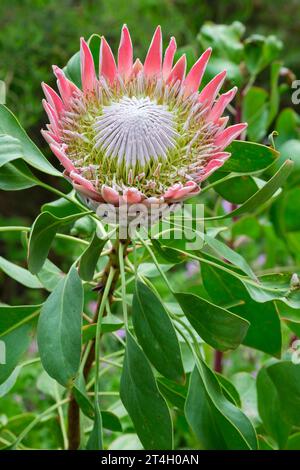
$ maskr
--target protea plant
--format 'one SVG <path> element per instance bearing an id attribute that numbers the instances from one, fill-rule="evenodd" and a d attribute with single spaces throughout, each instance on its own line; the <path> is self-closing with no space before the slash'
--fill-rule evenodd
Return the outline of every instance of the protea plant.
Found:
<path id="1" fill-rule="evenodd" d="M 176 44 L 173 36 L 163 56 L 161 27 L 157 27 L 144 62 L 133 58 L 133 48 L 128 28 L 125 24 L 122 29 L 117 62 L 106 40 L 102 37 L 100 49 L 99 71 L 96 71 L 92 54 L 87 43 L 82 37 L 80 51 L 82 89 L 71 82 L 59 67 L 53 66 L 60 96 L 46 84 L 42 84 L 46 99 L 43 103 L 50 122 L 42 132 L 50 147 L 65 169 L 65 175 L 72 183 L 74 188 L 91 207 L 96 208 L 99 203 L 109 203 L 117 207 L 125 203 L 129 205 L 141 203 L 148 207 L 154 204 L 171 204 L 182 201 L 199 193 L 201 183 L 229 158 L 231 154 L 223 150 L 246 128 L 245 122 L 226 127 L 229 118 L 222 116 L 225 109 L 235 95 L 236 87 L 217 97 L 227 74 L 224 70 L 198 92 L 211 52 L 210 47 L 205 51 L 186 76 L 186 58 L 183 54 L 173 66 Z"/>
<path id="2" fill-rule="evenodd" d="M 223 450 L 294 449 L 300 421 L 298 348 L 299 324 L 295 314 L 300 311 L 297 233 L 300 229 L 294 206 L 298 195 L 297 172 L 287 181 L 294 165 L 289 159 L 280 164 L 272 131 L 272 121 L 282 131 L 282 110 L 277 120 L 278 96 L 276 81 L 284 79 L 279 63 L 274 61 L 274 37 L 240 39 L 244 27 L 236 22 L 232 25 L 205 25 L 199 38 L 202 43 L 215 43 L 216 61 L 223 63 L 223 47 L 232 58 L 239 51 L 233 65 L 244 73 L 230 79 L 241 86 L 233 125 L 226 128 L 229 118 L 222 115 L 236 93 L 236 87 L 219 96 L 226 74 L 224 70 L 203 86 L 202 81 L 212 50 L 207 48 L 186 75 L 186 59 L 183 54 L 173 66 L 177 46 L 173 37 L 163 55 L 161 28 L 157 28 L 143 64 L 134 58 L 128 27 L 123 26 L 117 61 L 105 39 L 94 34 L 70 60 L 64 70 L 54 66 L 59 93 L 43 83 L 46 99 L 43 104 L 51 122 L 42 133 L 64 168 L 64 174 L 53 167 L 26 134 L 13 114 L 0 103 L 0 190 L 15 191 L 38 186 L 59 198 L 44 205 L 32 225 L 0 225 L 4 246 L 21 249 L 16 264 L 0 255 L 0 274 L 20 283 L 9 306 L 6 291 L 0 306 L 0 396 L 24 392 L 24 398 L 17 406 L 19 427 L 10 409 L 1 416 L 0 449 L 35 449 L 42 432 L 42 448 L 102 450 L 96 454 L 101 464 L 120 463 L 111 451 L 144 448 L 148 457 L 150 450 L 183 450 L 183 463 L 188 459 L 184 449 Z M 207 206 L 195 204 L 189 212 L 185 200 L 200 193 L 202 183 L 231 156 L 231 161 L 205 186 Z M 75 188 L 69 195 L 40 178 L 40 173 L 67 178 Z M 271 91 L 253 85 L 255 77 L 270 61 Z M 29 391 L 37 389 L 31 414 L 25 405 L 28 392 L 21 386 L 27 376 L 35 380 Z M 147 230 L 140 222 L 155 221 L 179 207 L 183 213 Z M 296 147 L 281 134 L 282 159 Z M 257 400 L 259 407 L 245 407 L 245 386 Z M 247 124 L 237 122 L 240 114 L 249 122 L 248 137 L 256 142 L 243 142 L 241 135 Z M 166 463 L 164 454 L 152 454 L 152 463 Z M 102 211 L 117 215 L 116 223 L 107 218 L 101 223 Z M 278 419 L 270 413 L 270 389 Z M 37 339 L 38 353 L 35 347 L 24 357 L 33 338 Z M 40 392 L 46 395 L 43 405 L 39 410 Z M 271 135 L 271 147 L 262 143 Z M 34 294 L 26 294 L 24 288 L 34 289 Z M 255 108 L 263 96 L 263 107 Z M 21 250 L 25 258 L 20 266 Z M 271 273 L 272 261 L 277 269 Z M 15 384 L 19 373 L 22 381 Z"/>

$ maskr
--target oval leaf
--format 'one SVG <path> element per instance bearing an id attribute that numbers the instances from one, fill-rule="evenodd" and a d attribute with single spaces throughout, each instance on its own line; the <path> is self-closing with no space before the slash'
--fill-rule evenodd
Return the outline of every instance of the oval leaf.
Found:
<path id="1" fill-rule="evenodd" d="M 224 351 L 237 348 L 242 342 L 247 332 L 249 326 L 249 322 L 223 308 L 193 294 L 187 293 L 175 293 L 175 296 L 187 318 L 191 324 L 204 341 L 220 351 Z"/>
<path id="2" fill-rule="evenodd" d="M 188 421 L 198 438 L 200 442 L 205 449 L 223 450 L 248 450 L 257 448 L 257 441 L 254 429 L 250 421 L 247 417 L 241 410 L 226 399 L 222 392 L 217 379 L 213 373 L 202 360 L 195 368 L 191 376 L 190 385 L 185 409 L 185 413 Z"/>
<path id="3" fill-rule="evenodd" d="M 62 218 L 57 217 L 48 212 L 43 212 L 38 216 L 33 225 L 30 234 L 28 256 L 28 266 L 31 273 L 35 274 L 39 272 L 43 265 L 47 257 L 53 240 L 60 226 L 69 223 L 78 218 L 82 217 L 82 213 L 75 214 Z"/>
<path id="4" fill-rule="evenodd" d="M 131 334 L 127 331 L 127 341 L 125 357 L 121 380 L 120 393 L 120 397 L 132 420 L 137 434 L 145 449 L 158 450 L 171 450 L 173 447 L 172 428 L 172 424 L 169 410 L 165 401 L 158 390 L 153 373 L 146 357 Z"/>
<path id="5" fill-rule="evenodd" d="M 95 233 L 89 245 L 81 256 L 79 268 L 79 274 L 82 279 L 86 281 L 89 281 L 93 279 L 95 269 L 99 258 L 102 251 L 104 247 L 107 242 L 107 239 L 100 239 L 96 233 Z"/>
<path id="6" fill-rule="evenodd" d="M 139 342 L 149 360 L 162 375 L 173 380 L 181 382 L 184 380 L 184 373 L 179 343 L 172 323 L 163 305 L 151 289 L 144 284 L 138 281 L 136 285 L 132 308 L 132 317 L 134 329 Z"/>
<path id="7" fill-rule="evenodd" d="M 67 276 L 59 282 L 44 304 L 39 318 L 37 336 L 40 355 L 42 363 L 48 374 L 64 386 L 68 386 L 75 377 L 79 368 L 81 351 L 81 334 L 83 299 L 83 290 L 81 281 L 75 268 L 73 266 Z"/>
<path id="8" fill-rule="evenodd" d="M 16 118 L 8 109 L 5 105 L 0 105 L 0 134 L 4 134 L 17 139 L 22 149 L 22 158 L 29 164 L 35 168 L 45 173 L 56 176 L 62 176 L 62 173 L 57 170 L 52 166 L 33 142 L 28 136 Z"/>
<path id="9" fill-rule="evenodd" d="M 14 162 L 8 163 L 4 165 L 0 168 L 0 189 L 6 191 L 13 191 L 27 189 L 39 184 L 38 180 L 29 169 L 26 164 L 26 163 L 21 160 L 15 160 Z"/>
<path id="10" fill-rule="evenodd" d="M 278 158 L 279 154 L 275 149 L 257 143 L 242 141 L 234 141 L 227 147 L 226 151 L 230 152 L 231 156 L 225 164 L 220 168 L 219 172 L 231 172 L 247 174 L 248 173 L 252 173 L 264 170 L 272 164 Z"/>

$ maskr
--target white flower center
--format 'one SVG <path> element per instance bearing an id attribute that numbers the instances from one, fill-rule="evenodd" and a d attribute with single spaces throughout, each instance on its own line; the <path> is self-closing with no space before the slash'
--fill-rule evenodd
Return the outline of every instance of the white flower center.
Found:
<path id="1" fill-rule="evenodd" d="M 148 97 L 138 98 L 125 96 L 118 101 L 103 107 L 103 114 L 96 119 L 95 129 L 96 131 L 96 142 L 95 147 L 99 147 L 104 153 L 106 157 L 117 158 L 119 164 L 124 162 L 127 168 L 144 167 L 151 161 L 156 161 L 160 159 L 165 160 L 170 149 L 175 147 L 175 140 L 178 135 L 175 128 L 174 115 L 166 106 L 158 104 Z"/>

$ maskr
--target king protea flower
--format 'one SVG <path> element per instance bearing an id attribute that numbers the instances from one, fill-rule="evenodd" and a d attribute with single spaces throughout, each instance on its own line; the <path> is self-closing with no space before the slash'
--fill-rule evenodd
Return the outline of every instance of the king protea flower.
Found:
<path id="1" fill-rule="evenodd" d="M 133 60 L 133 47 L 126 24 L 122 30 L 117 62 L 106 40 L 102 36 L 100 49 L 99 70 L 95 70 L 93 57 L 87 42 L 82 37 L 80 51 L 82 89 L 69 80 L 58 66 L 53 67 L 57 82 L 59 96 L 51 87 L 43 83 L 43 88 L 46 98 L 43 103 L 50 122 L 43 134 L 51 149 L 65 169 L 65 175 L 72 183 L 76 190 L 92 208 L 103 202 L 116 206 L 140 203 L 148 206 L 164 203 L 169 205 L 199 194 L 201 183 L 223 164 L 231 155 L 223 150 L 246 128 L 246 124 L 241 123 L 226 127 L 229 117 L 222 117 L 225 108 L 235 96 L 236 88 L 218 96 L 226 75 L 226 71 L 221 72 L 199 91 L 201 81 L 211 54 L 210 48 L 205 51 L 186 76 L 186 58 L 183 54 L 173 66 L 173 61 L 176 50 L 176 40 L 172 37 L 163 57 L 161 27 L 157 27 L 144 62 Z"/>

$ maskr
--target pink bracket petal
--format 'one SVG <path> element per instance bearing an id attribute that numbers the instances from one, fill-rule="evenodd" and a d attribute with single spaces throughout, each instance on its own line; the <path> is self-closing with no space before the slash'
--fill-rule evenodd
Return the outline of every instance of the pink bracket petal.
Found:
<path id="1" fill-rule="evenodd" d="M 129 31 L 125 24 L 122 29 L 121 37 L 118 52 L 118 70 L 121 76 L 126 79 L 130 76 L 132 72 L 133 62 L 133 48 L 131 39 Z"/>
<path id="2" fill-rule="evenodd" d="M 175 183 L 173 186 L 169 187 L 165 193 L 163 195 L 164 198 L 167 199 L 172 198 L 178 190 L 182 189 L 183 187 L 184 186 L 180 183 Z"/>
<path id="3" fill-rule="evenodd" d="M 48 116 L 51 126 L 51 127 L 55 134 L 60 135 L 59 123 L 59 119 L 55 109 L 44 99 L 43 98 L 42 102 L 44 109 Z"/>
<path id="4" fill-rule="evenodd" d="M 136 60 L 133 65 L 132 74 L 135 76 L 141 71 L 143 70 L 143 65 L 139 59 L 136 59 Z"/>
<path id="5" fill-rule="evenodd" d="M 49 145 L 52 144 L 56 145 L 60 143 L 61 141 L 59 136 L 52 132 L 51 131 L 41 130 L 41 133 L 43 137 Z"/>
<path id="6" fill-rule="evenodd" d="M 103 36 L 101 39 L 100 53 L 99 66 L 99 76 L 104 76 L 112 85 L 116 79 L 117 73 L 117 69 L 114 57 L 111 48 Z"/>
<path id="7" fill-rule="evenodd" d="M 146 58 L 144 64 L 144 68 L 145 76 L 150 78 L 157 75 L 161 72 L 162 60 L 162 35 L 161 28 L 162 27 L 158 26 L 153 36 Z"/>
<path id="8" fill-rule="evenodd" d="M 88 45 L 85 40 L 81 37 L 80 44 L 80 51 L 81 73 L 81 77 L 83 92 L 86 93 L 93 91 L 95 87 L 96 81 L 96 76 L 93 57 L 90 49 Z"/>
<path id="9" fill-rule="evenodd" d="M 219 91 L 222 86 L 226 76 L 226 70 L 224 70 L 214 77 L 204 88 L 199 95 L 199 102 L 204 103 L 211 104 L 215 99 Z"/>
<path id="10" fill-rule="evenodd" d="M 101 190 L 101 194 L 103 198 L 107 203 L 115 205 L 118 205 L 119 201 L 119 195 L 117 191 L 110 187 L 105 185 L 103 185 Z"/>
<path id="11" fill-rule="evenodd" d="M 174 83 L 178 80 L 182 81 L 183 80 L 185 76 L 186 68 L 187 63 L 185 54 L 184 53 L 176 63 L 171 72 L 167 80 L 167 83 Z"/>
<path id="12" fill-rule="evenodd" d="M 216 122 L 222 115 L 225 109 L 232 100 L 234 97 L 237 91 L 237 87 L 235 87 L 220 96 L 220 97 L 216 102 L 212 108 L 208 116 L 208 120 L 211 121 Z"/>
<path id="13" fill-rule="evenodd" d="M 57 93 L 48 85 L 46 83 L 42 82 L 42 88 L 44 92 L 45 96 L 47 100 L 50 104 L 56 111 L 57 115 L 59 116 L 60 114 L 64 109 L 63 103 L 61 99 Z"/>
<path id="14" fill-rule="evenodd" d="M 220 134 L 216 137 L 214 144 L 218 147 L 222 149 L 226 148 L 229 144 L 241 134 L 247 127 L 247 123 L 239 123 L 241 124 L 236 124 L 227 128 Z"/>
<path id="15" fill-rule="evenodd" d="M 62 148 L 57 146 L 57 145 L 50 144 L 50 147 L 52 151 L 66 170 L 67 170 L 67 172 L 71 173 L 72 171 L 75 172 L 77 171 L 74 166 L 72 162 L 67 156 L 63 149 Z"/>
<path id="16" fill-rule="evenodd" d="M 79 94 L 80 92 L 79 88 L 72 82 L 66 78 L 64 72 L 58 67 L 54 65 L 53 68 L 54 73 L 57 78 L 57 83 L 59 91 L 63 101 L 66 106 L 69 106 L 70 102 L 74 95 L 75 94 Z"/>
<path id="17" fill-rule="evenodd" d="M 212 49 L 208 48 L 201 56 L 198 60 L 193 66 L 187 76 L 184 82 L 184 85 L 190 94 L 195 92 L 198 91 L 200 84 L 206 68 L 208 62 L 211 55 Z"/>
<path id="18" fill-rule="evenodd" d="M 225 161 L 229 158 L 231 154 L 230 153 L 222 152 L 224 153 L 220 152 L 214 156 L 216 158 L 211 159 L 207 165 L 206 166 L 204 172 L 200 177 L 198 181 L 201 182 L 205 180 L 213 173 L 218 169 L 224 165 Z"/>
<path id="19" fill-rule="evenodd" d="M 174 37 L 172 37 L 168 46 L 165 52 L 165 53 L 162 70 L 164 80 L 165 79 L 166 80 L 171 72 L 173 65 L 174 56 L 177 48 L 176 41 Z"/>
<path id="20" fill-rule="evenodd" d="M 123 197 L 124 201 L 128 204 L 138 204 L 142 199 L 142 195 L 138 189 L 136 188 L 126 188 L 123 193 Z"/>

